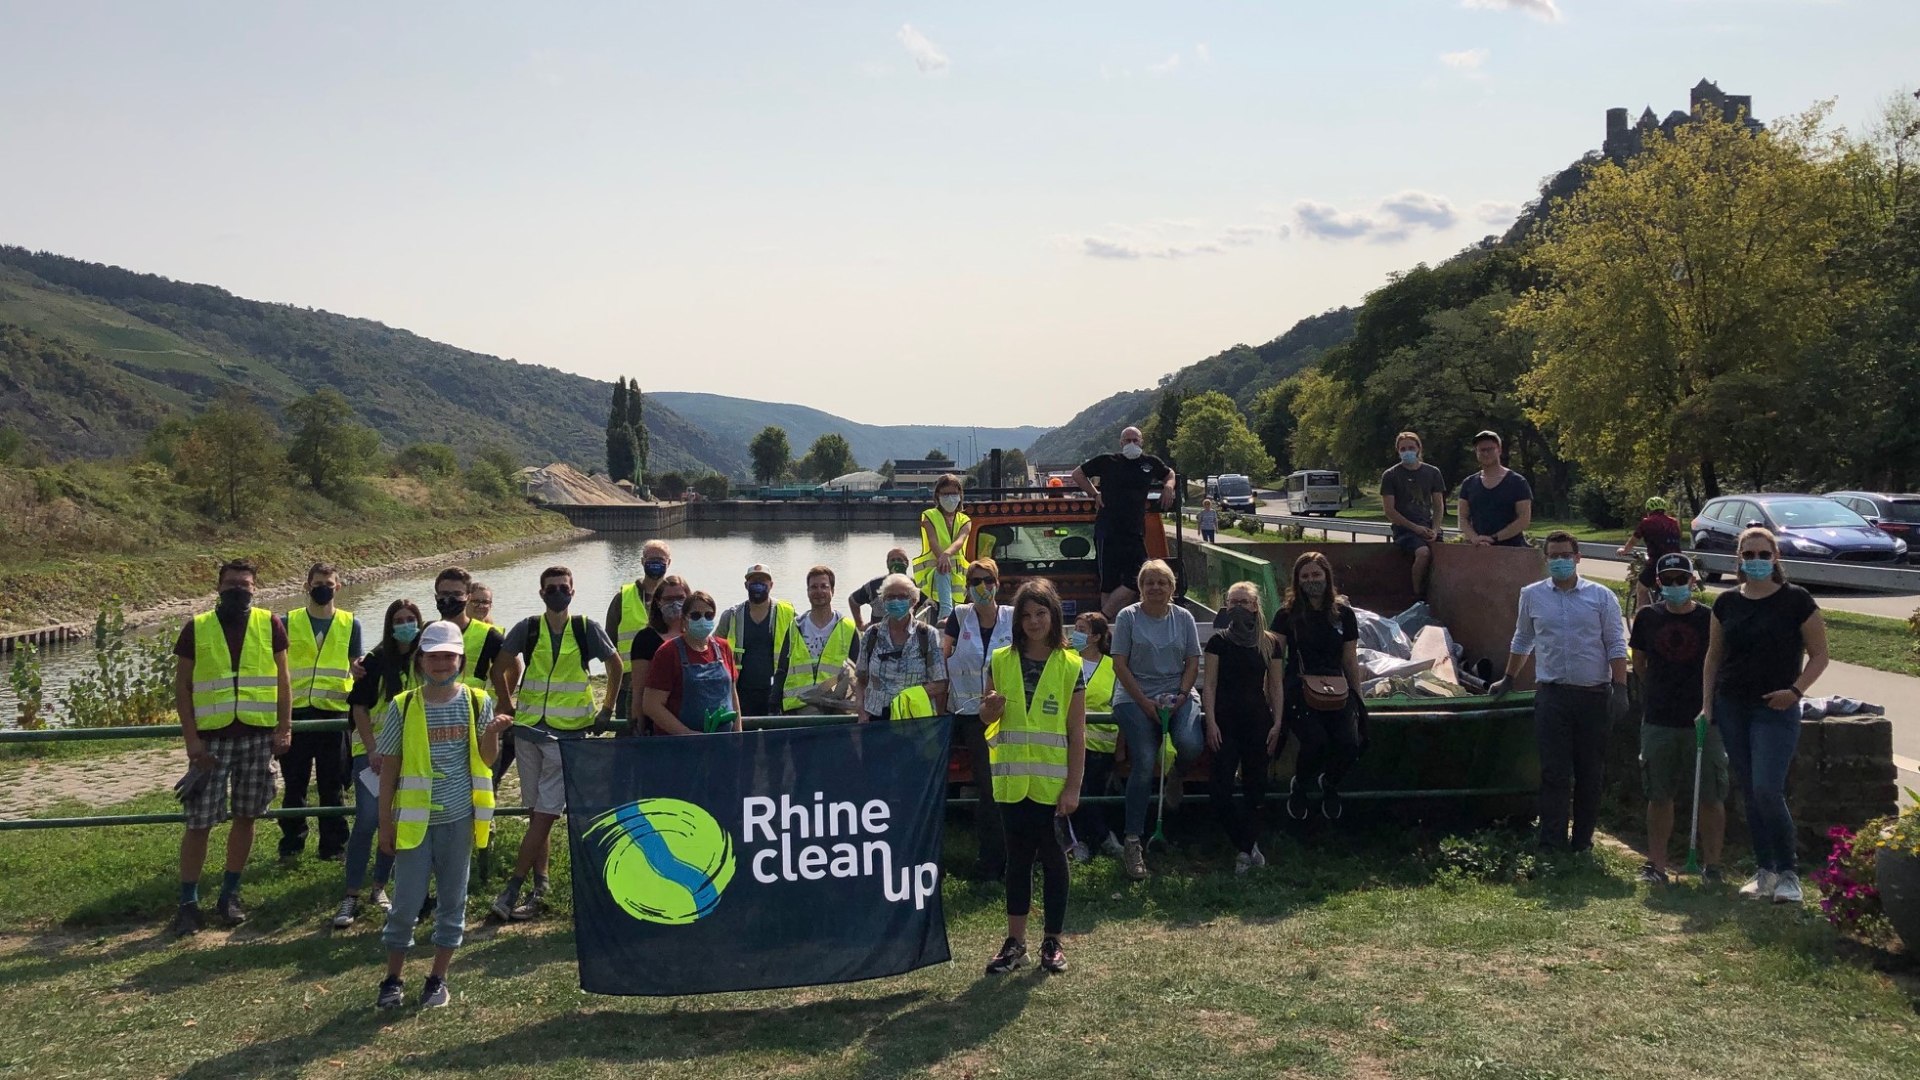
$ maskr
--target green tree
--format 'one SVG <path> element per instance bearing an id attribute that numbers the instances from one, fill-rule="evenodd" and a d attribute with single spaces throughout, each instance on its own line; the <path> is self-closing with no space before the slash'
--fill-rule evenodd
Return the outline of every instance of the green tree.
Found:
<path id="1" fill-rule="evenodd" d="M 802 463 L 802 473 L 823 483 L 856 470 L 858 466 L 854 458 L 850 443 L 843 435 L 836 433 L 827 433 L 819 436 L 808 451 Z"/>
<path id="2" fill-rule="evenodd" d="M 1240 472 L 1256 479 L 1271 478 L 1276 467 L 1231 399 L 1219 391 L 1207 391 L 1187 398 L 1183 403 L 1173 443 L 1173 456 L 1182 469 L 1194 476 Z"/>
<path id="3" fill-rule="evenodd" d="M 288 463 L 319 493 L 337 499 L 350 497 L 355 486 L 380 447 L 378 432 L 355 421 L 352 407 L 339 392 L 330 387 L 322 387 L 288 405 L 284 412 L 295 428 L 286 455 Z"/>
<path id="4" fill-rule="evenodd" d="M 657 496 L 668 501 L 678 501 L 690 487 L 687 479 L 682 473 L 669 471 L 656 477 L 649 486 Z"/>
<path id="5" fill-rule="evenodd" d="M 787 474 L 791 466 L 791 451 L 786 431 L 779 426 L 769 425 L 761 430 L 750 443 L 749 448 L 755 480 L 763 486 L 775 483 Z"/>
<path id="6" fill-rule="evenodd" d="M 625 378 L 620 376 L 614 386 L 606 430 L 606 452 L 607 474 L 610 481 L 630 480 L 637 475 L 639 450 L 628 415 L 629 393 Z"/>
<path id="7" fill-rule="evenodd" d="M 148 434 L 143 453 L 149 460 L 170 468 L 176 465 L 175 457 L 180 445 L 192 431 L 192 421 L 186 417 L 174 416 L 162 421 Z"/>
<path id="8" fill-rule="evenodd" d="M 0 464 L 7 464 L 12 462 L 25 445 L 25 436 L 12 426 L 0 427 Z"/>
<path id="9" fill-rule="evenodd" d="M 1351 433 L 1355 420 L 1355 398 L 1341 381 L 1318 370 L 1310 370 L 1301 375 L 1293 407 L 1297 424 L 1291 442 L 1292 465 L 1296 468 L 1335 468 L 1351 476 L 1360 461 L 1349 461 L 1343 446 L 1352 442 Z"/>
<path id="10" fill-rule="evenodd" d="M 887 458 L 876 471 L 881 475 L 888 486 L 893 483 L 895 472 L 895 463 L 892 458 Z"/>
<path id="11" fill-rule="evenodd" d="M 1786 402 L 1803 351 L 1823 339 L 1836 316 L 1848 305 L 1849 286 L 1830 275 L 1833 256 L 1846 239 L 1846 210 L 1820 108 L 1755 134 L 1704 109 L 1694 122 L 1648 140 L 1646 150 L 1622 165 L 1607 161 L 1594 168 L 1582 189 L 1549 217 L 1530 261 L 1548 275 L 1549 285 L 1529 293 L 1514 309 L 1513 324 L 1535 338 L 1535 366 L 1519 380 L 1529 414 L 1586 473 L 1609 475 L 1649 491 L 1684 472 L 1707 498 L 1720 493 L 1723 470 L 1744 463 L 1768 472 L 1778 451 L 1779 423 L 1751 423 L 1753 405 L 1776 411 Z"/>
<path id="12" fill-rule="evenodd" d="M 459 472 L 458 459 L 452 447 L 444 443 L 421 443 L 410 444 L 394 456 L 393 465 L 399 471 L 406 474 L 423 477 L 438 477 L 453 476 Z"/>
<path id="13" fill-rule="evenodd" d="M 243 520 L 258 511 L 278 494 L 287 462 L 279 444 L 279 432 L 272 419 L 243 392 L 236 388 L 195 419 L 175 452 L 175 466 L 183 484 L 203 494 L 211 511 L 229 520 Z"/>
<path id="14" fill-rule="evenodd" d="M 638 481 L 644 478 L 650 453 L 650 439 L 644 421 L 644 396 L 636 379 L 629 383 L 627 405 L 627 425 L 633 436 L 635 452 L 635 463 L 633 478 Z"/>
<path id="15" fill-rule="evenodd" d="M 730 482 L 726 476 L 718 473 L 708 473 L 694 480 L 692 487 L 703 499 L 716 500 L 726 499 L 730 493 Z"/>
<path id="16" fill-rule="evenodd" d="M 1189 395 L 1175 389 L 1169 388 L 1161 392 L 1155 403 L 1153 414 L 1142 427 L 1143 446 L 1146 452 L 1165 458 L 1171 456 L 1184 404 Z M 1203 475 L 1184 462 L 1176 462 L 1182 471 Z"/>
<path id="17" fill-rule="evenodd" d="M 515 494 L 514 486 L 508 476 L 501 471 L 495 462 L 484 459 L 477 459 L 468 466 L 464 479 L 469 490 L 486 499 L 500 501 L 507 499 Z"/>
<path id="18" fill-rule="evenodd" d="M 1252 404 L 1252 428 L 1263 448 L 1274 462 L 1276 476 L 1292 472 L 1291 442 L 1296 426 L 1293 408 L 1301 386 L 1300 376 L 1291 376 L 1255 394 Z"/>

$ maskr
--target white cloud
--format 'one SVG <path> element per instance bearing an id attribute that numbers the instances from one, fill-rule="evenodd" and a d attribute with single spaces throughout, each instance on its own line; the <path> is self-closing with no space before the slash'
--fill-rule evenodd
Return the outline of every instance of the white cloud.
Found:
<path id="1" fill-rule="evenodd" d="M 1557 0 L 1462 0 L 1461 6 L 1467 9 L 1524 12 L 1539 20 L 1549 22 L 1559 22 L 1564 20 L 1564 16 L 1558 5 Z"/>
<path id="2" fill-rule="evenodd" d="M 935 44 L 909 24 L 903 24 L 896 36 L 903 45 L 919 71 L 927 75 L 944 75 L 949 66 L 949 59 Z"/>
<path id="3" fill-rule="evenodd" d="M 1073 249 L 1088 257 L 1107 260 L 1124 261 L 1147 259 L 1172 260 L 1227 253 L 1228 249 L 1246 247 L 1267 239 L 1284 239 L 1291 233 L 1290 228 L 1283 224 L 1253 223 L 1229 226 L 1216 232 L 1205 231 L 1202 223 L 1180 220 L 1161 220 L 1138 226 L 1111 223 L 1098 234 L 1063 238 Z M 1197 232 L 1206 238 L 1194 238 Z"/>
<path id="4" fill-rule="evenodd" d="M 1293 206 L 1294 218 L 1304 233 L 1321 239 L 1338 241 L 1362 239 L 1375 243 L 1390 243 L 1408 239 L 1417 227 L 1442 232 L 1458 222 L 1458 214 L 1446 198 L 1410 189 L 1382 201 L 1374 212 L 1363 213 L 1344 211 L 1332 205 L 1311 200 L 1301 200 Z"/>
<path id="5" fill-rule="evenodd" d="M 1518 218 L 1522 208 L 1518 203 L 1488 200 L 1478 203 L 1475 209 L 1475 216 L 1484 224 L 1492 226 L 1503 226 L 1508 225 Z"/>
<path id="6" fill-rule="evenodd" d="M 1476 72 L 1480 70 L 1489 56 L 1489 50 L 1482 48 L 1474 48 L 1460 51 L 1441 54 L 1439 58 L 1442 64 L 1454 70 L 1465 72 Z"/>
<path id="7" fill-rule="evenodd" d="M 1181 65 L 1181 56 L 1177 53 L 1169 55 L 1164 61 L 1148 65 L 1148 70 L 1154 75 L 1169 75 L 1178 71 Z"/>
<path id="8" fill-rule="evenodd" d="M 1211 64 L 1211 55 L 1209 47 L 1206 43 L 1200 43 L 1195 45 L 1194 52 L 1197 59 L 1202 65 Z"/>

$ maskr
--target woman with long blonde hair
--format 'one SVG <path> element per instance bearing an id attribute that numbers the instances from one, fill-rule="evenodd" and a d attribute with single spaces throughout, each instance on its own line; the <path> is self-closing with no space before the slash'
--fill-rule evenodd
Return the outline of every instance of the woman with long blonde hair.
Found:
<path id="1" fill-rule="evenodd" d="M 1236 849 L 1235 873 L 1244 873 L 1267 863 L 1258 846 L 1258 817 L 1270 764 L 1269 735 L 1280 727 L 1284 699 L 1284 667 L 1276 636 L 1265 628 L 1259 591 L 1251 582 L 1232 584 L 1214 626 L 1220 631 L 1207 641 L 1202 700 L 1206 745 L 1213 754 L 1210 773 L 1210 802 Z M 1248 804 L 1244 813 L 1234 807 L 1233 788 L 1236 771 Z"/>

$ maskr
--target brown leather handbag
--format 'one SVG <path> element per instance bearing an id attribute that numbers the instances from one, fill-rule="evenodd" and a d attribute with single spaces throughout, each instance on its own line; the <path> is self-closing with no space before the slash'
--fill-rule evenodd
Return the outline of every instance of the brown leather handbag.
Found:
<path id="1" fill-rule="evenodd" d="M 1301 679 L 1305 701 L 1308 707 L 1316 711 L 1340 711 L 1346 708 L 1349 696 L 1348 680 L 1343 676 L 1305 675 Z"/>

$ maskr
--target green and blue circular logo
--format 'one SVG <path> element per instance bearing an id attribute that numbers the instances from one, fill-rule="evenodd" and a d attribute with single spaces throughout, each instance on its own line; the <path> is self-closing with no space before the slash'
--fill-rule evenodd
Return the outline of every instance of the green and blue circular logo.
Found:
<path id="1" fill-rule="evenodd" d="M 688 925 L 713 912 L 736 871 L 732 837 L 706 810 L 692 803 L 668 798 L 649 798 L 622 805 L 597 817 L 585 835 L 604 849 L 604 880 L 610 895 L 634 918 L 670 925 Z"/>

